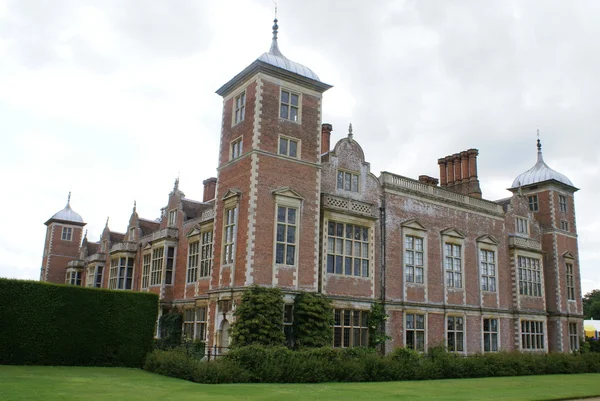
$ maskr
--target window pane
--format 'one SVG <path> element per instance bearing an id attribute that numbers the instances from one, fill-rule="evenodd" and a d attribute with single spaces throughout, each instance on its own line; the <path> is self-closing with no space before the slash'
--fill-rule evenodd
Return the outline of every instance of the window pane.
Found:
<path id="1" fill-rule="evenodd" d="M 290 140 L 289 145 L 289 156 L 293 157 L 297 157 L 297 143 L 296 141 Z"/>
<path id="2" fill-rule="evenodd" d="M 299 96 L 295 94 L 291 94 L 291 104 L 295 106 L 298 106 L 299 104 Z"/>
<path id="3" fill-rule="evenodd" d="M 284 103 L 289 103 L 289 92 L 283 91 L 281 93 L 281 102 Z"/>
<path id="4" fill-rule="evenodd" d="M 290 120 L 294 121 L 298 121 L 298 109 L 294 107 L 291 107 L 290 110 Z"/>
<path id="5" fill-rule="evenodd" d="M 287 151 L 288 145 L 288 140 L 284 138 L 280 138 L 279 149 L 279 153 L 285 155 L 289 154 L 288 153 L 288 149 Z"/>
<path id="6" fill-rule="evenodd" d="M 288 119 L 288 108 L 287 106 L 282 104 L 281 107 L 281 118 Z"/>
<path id="7" fill-rule="evenodd" d="M 287 251 L 286 264 L 290 265 L 294 265 L 295 263 L 295 246 L 291 245 L 288 245 L 287 247 Z"/>

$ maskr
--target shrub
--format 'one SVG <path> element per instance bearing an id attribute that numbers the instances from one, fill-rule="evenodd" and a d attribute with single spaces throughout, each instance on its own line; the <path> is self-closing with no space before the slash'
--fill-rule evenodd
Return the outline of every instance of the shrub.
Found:
<path id="1" fill-rule="evenodd" d="M 159 325 L 161 333 L 161 338 L 157 341 L 158 348 L 165 349 L 175 347 L 180 345 L 182 340 L 182 329 L 183 315 L 176 309 L 160 316 Z"/>
<path id="2" fill-rule="evenodd" d="M 333 317 L 331 304 L 329 300 L 321 294 L 307 292 L 303 292 L 295 296 L 294 307 L 293 330 L 295 341 L 295 348 L 299 349 L 306 348 L 317 348 L 327 346 L 332 343 L 332 334 Z"/>
<path id="3" fill-rule="evenodd" d="M 242 295 L 241 302 L 235 312 L 236 320 L 231 329 L 231 347 L 237 347 L 246 346 L 254 344 L 269 345 L 283 345 L 285 341 L 282 318 L 283 314 L 283 296 L 281 290 L 277 288 L 267 288 L 256 286 L 245 289 Z"/>
<path id="4" fill-rule="evenodd" d="M 96 366 L 121 366 L 142 367 L 145 355 L 151 350 L 158 307 L 158 297 L 153 294 L 83 288 L 79 287 L 9 279 L 0 279 L 0 320 L 2 327 L 0 331 L 0 364 Z"/>

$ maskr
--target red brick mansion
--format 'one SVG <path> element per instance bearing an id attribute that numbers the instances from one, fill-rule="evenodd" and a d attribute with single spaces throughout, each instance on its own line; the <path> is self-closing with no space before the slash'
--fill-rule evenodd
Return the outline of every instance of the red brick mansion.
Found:
<path id="1" fill-rule="evenodd" d="M 322 94 L 330 88 L 311 69 L 287 59 L 278 49 L 276 24 L 271 48 L 216 91 L 224 98 L 217 178 L 205 179 L 203 201 L 186 198 L 177 181 L 158 220 L 139 217 L 134 206 L 125 234 L 111 231 L 107 224 L 97 243 L 83 238 L 84 220 L 68 205 L 48 220 L 40 280 L 91 287 L 159 293 L 163 312 L 177 306 L 184 314 L 184 332 L 211 345 L 228 346 L 228 331 L 241 291 L 252 285 L 282 288 L 287 305 L 283 324 L 290 324 L 292 302 L 298 290 L 327 294 L 334 306 L 333 347 L 359 346 L 367 343 L 366 317 L 373 302 L 383 301 L 387 312 L 387 351 L 399 346 L 423 350 L 440 343 L 457 353 L 470 354 L 507 350 L 570 352 L 577 349 L 582 331 L 582 308 L 574 197 L 577 189 L 567 177 L 551 169 L 543 160 L 539 140 L 536 162 L 532 148 L 532 168 L 516 177 L 510 189 L 512 197 L 496 201 L 482 199 L 477 170 L 477 149 L 470 149 L 439 159 L 440 178 L 424 176 L 414 179 L 388 172 L 375 176 L 350 127 L 347 137 L 330 147 L 331 124 L 322 124 Z"/>

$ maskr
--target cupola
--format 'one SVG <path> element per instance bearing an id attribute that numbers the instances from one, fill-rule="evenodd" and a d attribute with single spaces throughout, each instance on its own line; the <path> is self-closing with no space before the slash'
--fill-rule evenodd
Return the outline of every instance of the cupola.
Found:
<path id="1" fill-rule="evenodd" d="M 48 225 L 54 221 L 64 222 L 73 224 L 85 225 L 82 217 L 76 212 L 72 209 L 70 205 L 70 201 L 71 193 L 69 192 L 67 205 L 61 210 L 53 215 L 45 224 Z"/>
<path id="2" fill-rule="evenodd" d="M 538 138 L 537 143 L 537 162 L 533 167 L 521 174 L 513 181 L 511 189 L 517 189 L 520 187 L 525 187 L 537 184 L 553 181 L 563 184 L 577 190 L 569 179 L 564 175 L 556 171 L 548 166 L 543 159 L 541 142 Z"/>

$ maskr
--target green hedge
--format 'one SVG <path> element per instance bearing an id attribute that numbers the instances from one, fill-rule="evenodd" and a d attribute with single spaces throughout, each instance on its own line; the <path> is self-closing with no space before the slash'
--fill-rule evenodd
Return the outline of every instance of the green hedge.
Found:
<path id="1" fill-rule="evenodd" d="M 104 290 L 0 278 L 0 364 L 70 365 L 81 366 L 116 366 L 141 367 L 146 354 L 152 350 L 154 330 L 158 311 L 158 297 L 154 294 Z"/>
<path id="2" fill-rule="evenodd" d="M 254 345 L 232 349 L 229 354 L 214 361 L 204 361 L 191 357 L 180 351 L 154 351 L 148 355 L 144 368 L 152 372 L 202 383 L 243 383 L 248 382 L 283 383 L 346 382 L 363 382 L 485 377 L 580 373 L 600 373 L 600 354 L 593 353 L 577 355 L 559 353 L 551 354 L 500 353 L 463 357 L 448 353 L 436 347 L 425 355 L 404 349 L 399 349 L 383 357 L 372 349 L 363 348 L 333 349 L 331 347 L 293 351 L 283 347 L 267 347 Z"/>

